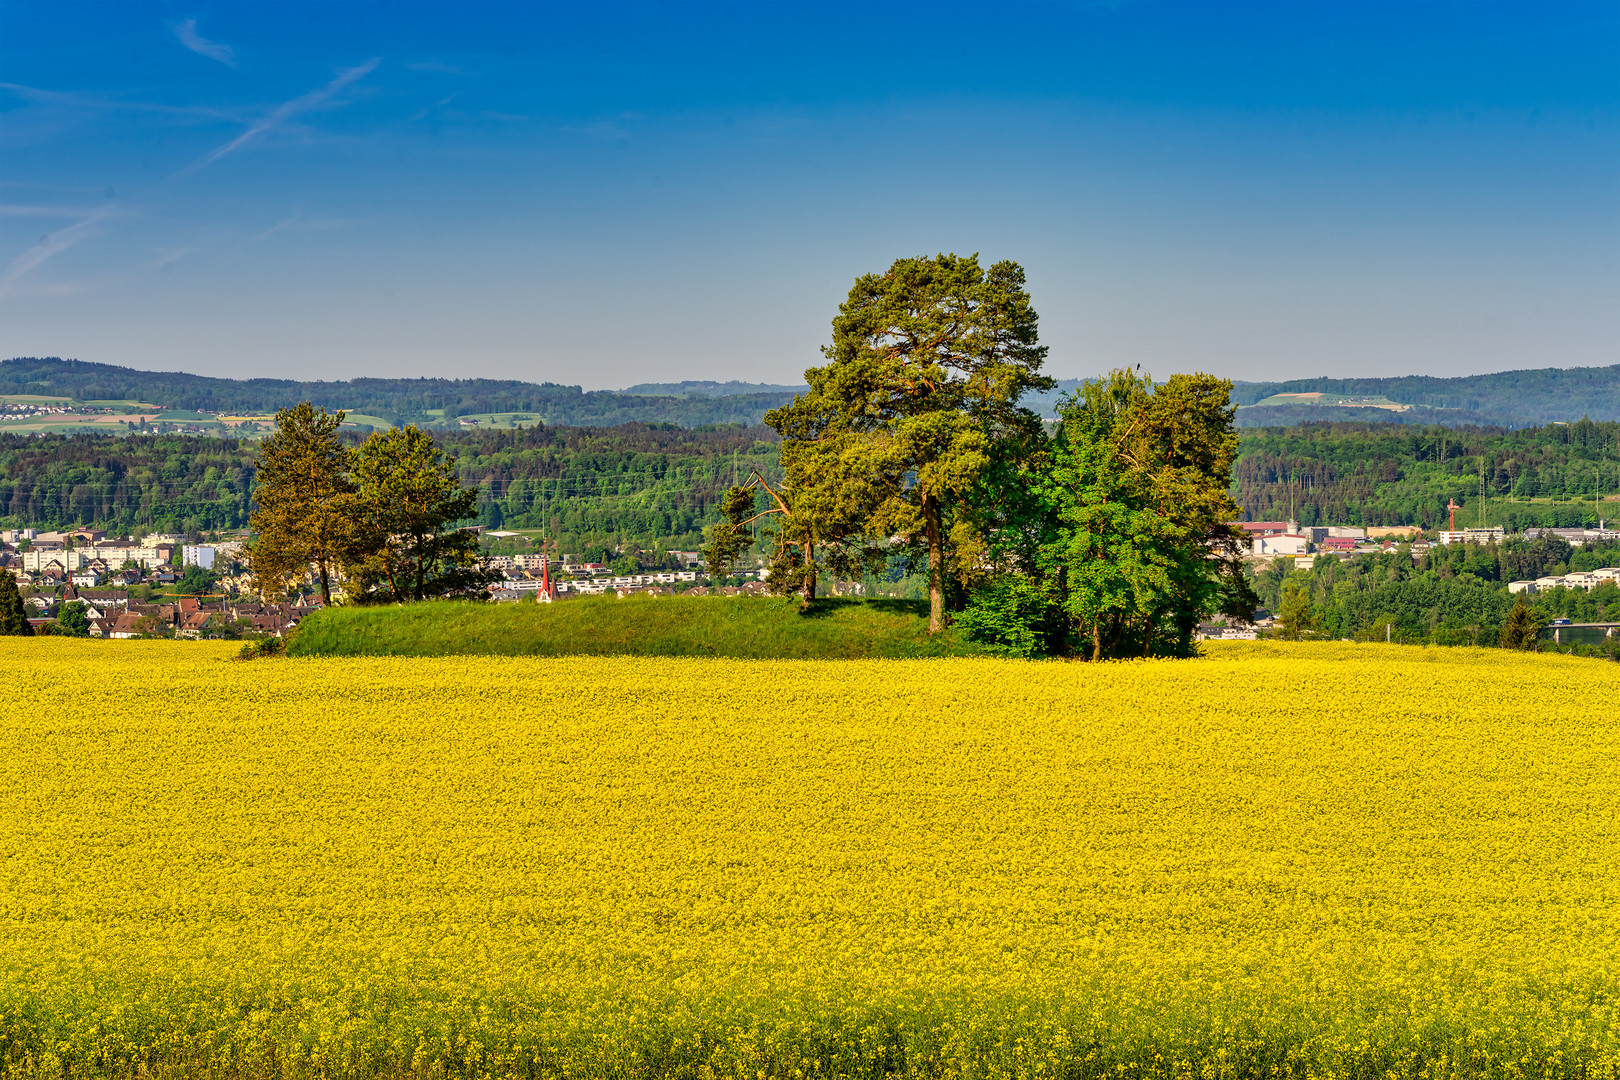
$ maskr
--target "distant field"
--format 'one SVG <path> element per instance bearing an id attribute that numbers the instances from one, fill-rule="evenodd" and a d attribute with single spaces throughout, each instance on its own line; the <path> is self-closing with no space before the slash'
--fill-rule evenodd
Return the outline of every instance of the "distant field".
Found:
<path id="1" fill-rule="evenodd" d="M 1086 664 L 951 660 L 822 662 L 591 658 L 300 659 L 231 664 L 224 644 L 0 638 L 10 696 L 30 707 L 0 711 L 0 1071 L 12 1076 L 139 1077 L 953 1078 L 1605 1078 L 1620 1070 L 1620 728 L 1607 720 L 1620 689 L 1612 664 L 1493 651 L 1333 644 L 1222 646 L 1208 660 Z"/>
<path id="2" fill-rule="evenodd" d="M 797 600 L 774 598 L 604 596 L 564 600 L 553 603 L 474 604 L 447 602 L 365 608 L 331 608 L 303 621 L 290 649 L 298 656 L 469 655 L 550 656 L 565 655 L 716 656 L 755 658 L 851 658 L 941 656 L 976 652 L 952 632 L 930 638 L 924 605 L 911 601 L 820 600 L 808 614 L 799 612 Z"/>
<path id="3" fill-rule="evenodd" d="M 71 404 L 73 399 L 67 397 L 21 394 L 0 394 L 0 402 L 24 404 Z"/>
<path id="4" fill-rule="evenodd" d="M 479 421 L 478 427 L 502 429 L 533 426 L 544 422 L 539 413 L 492 413 L 490 414 L 473 414 L 457 418 L 456 424 L 463 419 Z"/>
<path id="5" fill-rule="evenodd" d="M 1361 397 L 1323 392 L 1293 392 L 1276 394 L 1254 403 L 1253 407 L 1296 405 L 1310 405 L 1328 407 L 1373 408 L 1397 412 L 1407 412 L 1412 406 L 1393 401 L 1382 395 Z"/>
<path id="6" fill-rule="evenodd" d="M 345 422 L 371 426 L 375 428 L 386 429 L 393 426 L 391 422 L 385 418 L 367 414 L 357 413 L 346 413 Z M 275 417 L 271 416 L 260 422 L 273 422 Z"/>

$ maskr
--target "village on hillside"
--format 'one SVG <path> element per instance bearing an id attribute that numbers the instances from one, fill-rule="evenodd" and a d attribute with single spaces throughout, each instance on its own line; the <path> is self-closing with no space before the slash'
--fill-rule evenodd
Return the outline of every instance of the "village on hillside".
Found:
<path id="1" fill-rule="evenodd" d="M 16 528 L 0 531 L 0 568 L 16 577 L 31 624 L 37 629 L 111 639 L 164 637 L 185 640 L 283 637 L 322 605 L 310 580 L 300 594 L 272 602 L 256 594 L 247 566 L 245 530 L 203 538 L 161 532 L 110 538 L 104 530 L 89 528 L 57 531 Z M 698 551 L 660 551 L 652 558 L 659 566 L 630 574 L 574 554 L 539 552 L 485 555 L 482 565 L 500 575 L 488 588 L 492 603 L 544 603 L 586 596 L 762 596 L 768 592 L 760 565 L 733 568 L 723 582 L 712 582 Z M 1428 539 L 1418 527 L 1302 526 L 1296 521 L 1240 522 L 1253 545 L 1245 558 L 1250 564 L 1310 568 L 1320 560 L 1405 552 L 1415 562 L 1437 547 L 1455 544 L 1501 545 L 1511 538 L 1502 527 L 1445 529 Z M 1560 588 L 1588 590 L 1620 579 L 1620 568 L 1610 567 L 1507 583 L 1509 593 L 1546 594 Z M 1552 536 L 1574 547 L 1620 540 L 1620 529 L 1531 529 L 1511 537 L 1527 541 Z M 1272 614 L 1263 610 L 1248 624 L 1202 624 L 1199 639 L 1254 638 L 1273 625 Z M 833 595 L 865 596 L 866 587 L 860 582 L 830 582 L 826 591 Z M 528 542 L 520 533 L 496 531 L 486 533 L 489 542 Z"/>

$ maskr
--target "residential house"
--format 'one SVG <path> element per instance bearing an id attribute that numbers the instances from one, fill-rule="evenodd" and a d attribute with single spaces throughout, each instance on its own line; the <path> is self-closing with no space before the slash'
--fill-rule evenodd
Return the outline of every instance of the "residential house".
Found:
<path id="1" fill-rule="evenodd" d="M 175 637 L 190 640 L 200 640 L 210 625 L 212 615 L 208 612 L 194 610 L 184 616 L 176 628 Z"/>
<path id="2" fill-rule="evenodd" d="M 123 613 L 116 618 L 106 632 L 108 637 L 114 639 L 127 639 L 138 638 L 147 633 L 150 625 L 150 618 L 134 613 Z"/>

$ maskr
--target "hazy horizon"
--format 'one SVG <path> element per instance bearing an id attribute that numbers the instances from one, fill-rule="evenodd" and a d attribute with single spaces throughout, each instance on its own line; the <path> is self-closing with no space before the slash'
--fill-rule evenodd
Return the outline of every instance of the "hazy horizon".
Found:
<path id="1" fill-rule="evenodd" d="M 652 5 L 0 4 L 0 352 L 241 378 L 493 377 L 607 388 L 687 380 L 799 383 L 853 279 L 904 255 L 975 252 L 1024 264 L 1055 377 L 1076 378 L 1135 363 L 1158 375 L 1197 368 L 1251 383 L 1317 376 L 1469 375 L 1520 369 L 1612 366 L 1620 353 L 1620 5 Z"/>

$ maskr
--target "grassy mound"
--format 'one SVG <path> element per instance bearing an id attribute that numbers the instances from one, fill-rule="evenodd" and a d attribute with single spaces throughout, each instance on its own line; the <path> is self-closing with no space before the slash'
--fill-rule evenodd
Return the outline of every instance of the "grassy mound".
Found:
<path id="1" fill-rule="evenodd" d="M 546 604 L 494 604 L 434 602 L 392 607 L 327 609 L 303 621 L 289 647 L 290 656 L 577 655 L 712 656 L 747 658 L 896 658 L 966 655 L 980 651 L 951 630 L 929 636 L 926 604 L 920 601 L 819 599 L 804 613 L 791 598 L 641 597 L 626 599 L 591 597 Z"/>

